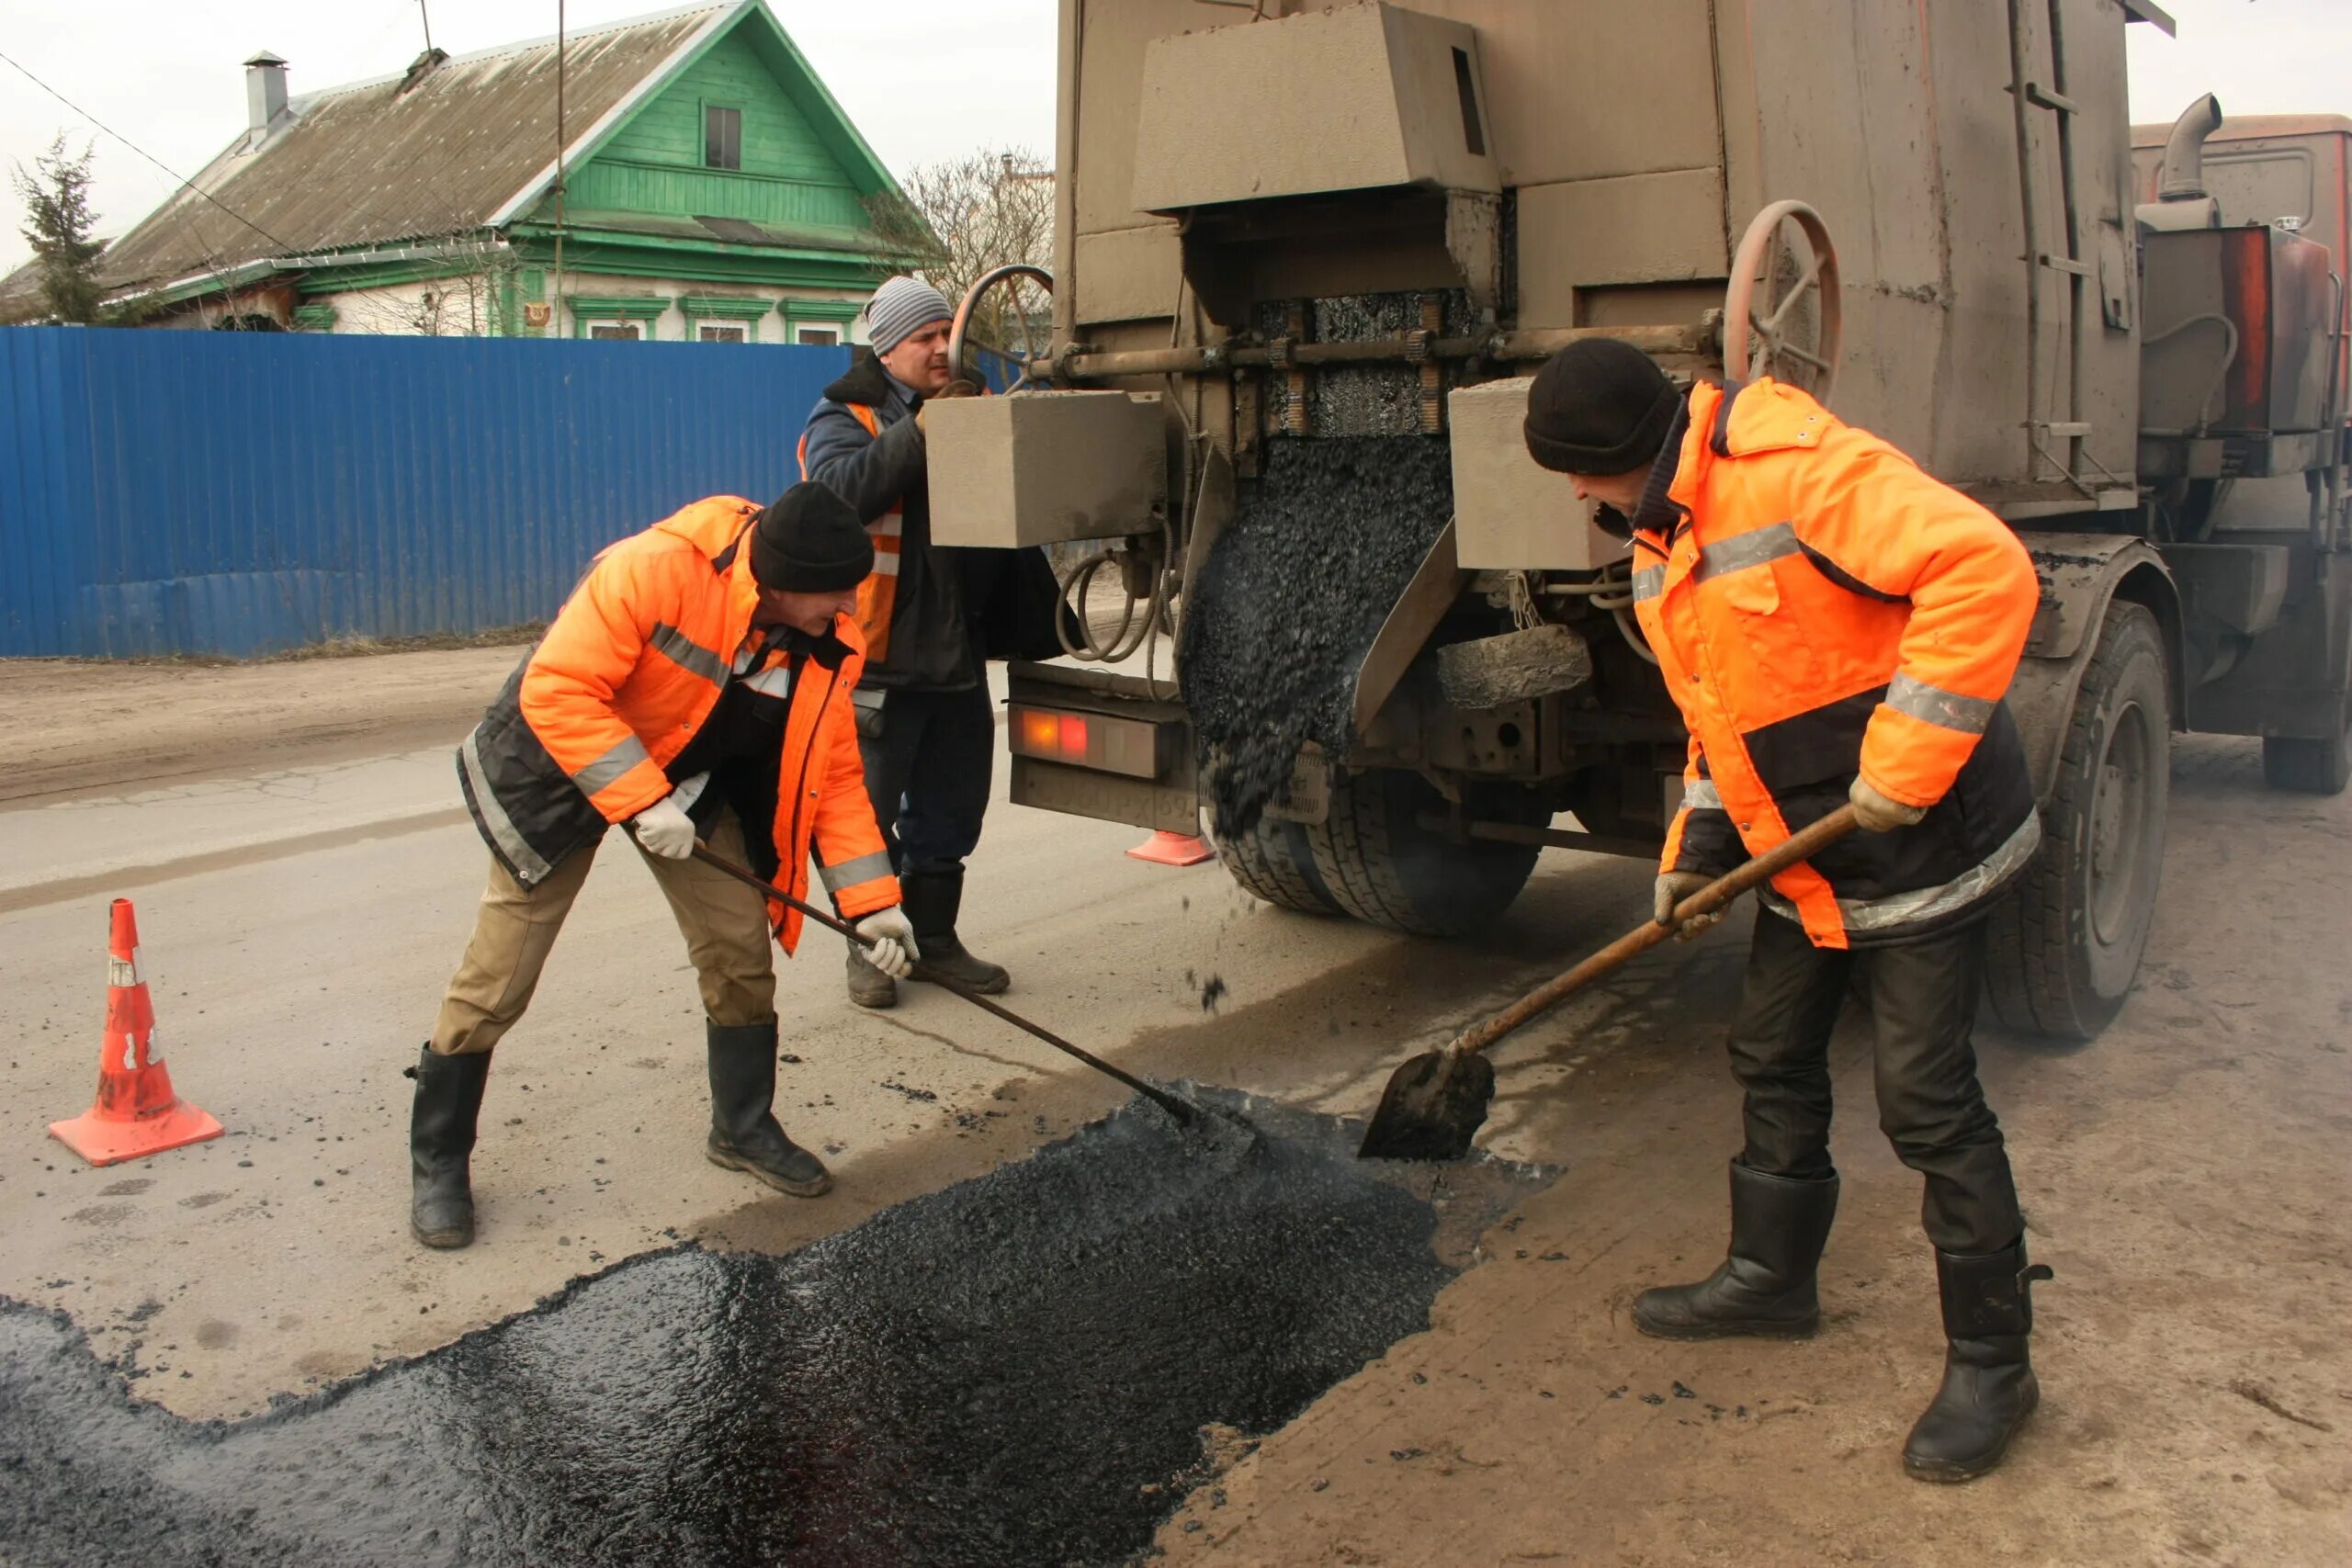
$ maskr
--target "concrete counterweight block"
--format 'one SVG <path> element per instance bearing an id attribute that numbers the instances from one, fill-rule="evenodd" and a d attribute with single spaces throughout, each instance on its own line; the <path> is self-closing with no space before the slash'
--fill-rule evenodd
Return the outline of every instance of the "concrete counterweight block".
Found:
<path id="1" fill-rule="evenodd" d="M 1161 396 L 1110 390 L 1075 390 L 944 400 L 926 404 L 925 429 L 933 544 L 966 547 L 1012 547 L 1156 533 L 1165 523 L 1168 463 Z"/>
<path id="2" fill-rule="evenodd" d="M 1459 564 L 1467 570 L 1591 570 L 1623 558 L 1631 547 L 1597 525 L 1591 506 L 1577 498 L 1570 479 L 1541 468 L 1526 451 L 1523 430 L 1532 376 L 1455 389 L 1447 395 Z"/>

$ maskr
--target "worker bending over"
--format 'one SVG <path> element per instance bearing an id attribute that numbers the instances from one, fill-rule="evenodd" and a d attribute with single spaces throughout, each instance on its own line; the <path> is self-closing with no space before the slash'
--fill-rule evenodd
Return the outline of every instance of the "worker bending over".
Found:
<path id="1" fill-rule="evenodd" d="M 1866 981 L 1881 1126 L 1901 1159 L 1925 1177 L 1924 1226 L 1934 1247 L 1949 1351 L 1943 1383 L 1905 1444 L 1905 1467 L 1922 1480 L 1965 1481 L 1993 1469 L 2038 1399 L 2028 1348 L 2031 1314 L 2023 1224 L 2001 1132 L 1979 1086 L 1971 1038 L 1986 949 L 1983 917 L 2036 852 L 2040 832 L 2021 736 L 2004 702 L 2040 595 L 2029 556 L 2006 525 L 1878 438 L 1843 424 L 1801 390 L 1771 381 L 1696 385 L 1685 399 L 1645 354 L 1614 340 L 1585 340 L 1558 352 L 1533 380 L 1524 434 L 1531 454 L 1631 534 L 1636 615 L 1690 734 L 1682 806 L 1670 826 L 1654 904 L 1661 923 L 1689 894 L 1850 801 L 1863 829 L 1772 880 L 1763 894 L 1729 1055 L 1745 1094 L 1746 1147 L 1730 1164 L 1731 1239 L 1726 1260 L 1702 1282 L 1643 1291 L 1632 1315 L 1643 1332 L 1668 1338 L 1811 1336 L 1819 1323 L 1815 1274 L 1837 1204 L 1827 1044 L 1852 979 Z"/>
<path id="2" fill-rule="evenodd" d="M 944 548 L 932 544 L 923 410 L 930 399 L 967 389 L 948 360 L 953 310 L 940 292 L 910 276 L 884 282 L 865 309 L 872 350 L 860 348 L 849 372 L 827 387 L 808 419 L 799 445 L 801 473 L 845 498 L 876 537 L 876 571 L 860 592 L 858 612 L 870 656 L 857 697 L 867 792 L 901 882 L 906 910 L 924 953 L 924 968 L 984 994 L 1001 994 L 1011 982 L 1006 969 L 971 954 L 956 934 L 967 859 L 977 847 L 990 791 L 997 728 L 984 665 L 989 659 L 1045 659 L 1062 652 L 1055 626 L 1058 592 L 1041 549 Z M 848 994 L 860 1006 L 887 1009 L 898 999 L 894 982 L 853 944 L 847 959 Z"/>
<path id="3" fill-rule="evenodd" d="M 838 911 L 875 943 L 872 961 L 885 973 L 904 975 L 917 949 L 865 793 L 850 700 L 864 658 L 852 608 L 874 551 L 859 521 L 831 491 L 804 482 L 764 510 L 731 496 L 704 500 L 604 551 L 458 751 L 461 787 L 492 858 L 475 927 L 417 1066 L 412 1127 L 413 1233 L 429 1247 L 464 1247 L 475 1232 L 469 1165 L 492 1047 L 519 1021 L 608 825 L 625 824 L 669 901 L 697 975 L 705 1010 L 712 1113 L 707 1157 L 795 1196 L 817 1196 L 831 1184 L 823 1164 L 786 1136 L 771 1112 L 778 1050 L 771 931 L 793 950 L 801 917 L 689 855 L 697 841 L 797 896 L 805 895 L 811 848 Z"/>

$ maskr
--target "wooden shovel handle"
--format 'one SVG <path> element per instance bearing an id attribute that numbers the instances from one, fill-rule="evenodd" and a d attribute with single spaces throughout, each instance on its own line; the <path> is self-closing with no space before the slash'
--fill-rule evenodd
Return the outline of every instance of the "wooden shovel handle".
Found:
<path id="1" fill-rule="evenodd" d="M 1670 938 L 1682 921 L 1718 911 L 1743 894 L 1819 852 L 1859 826 L 1851 805 L 1838 809 L 1689 897 L 1676 908 L 1672 923 L 1647 921 L 1500 1011 L 1465 1031 L 1445 1048 L 1449 1055 L 1474 1053 L 1487 1047 L 1593 981 L 1611 972 L 1645 950 Z"/>

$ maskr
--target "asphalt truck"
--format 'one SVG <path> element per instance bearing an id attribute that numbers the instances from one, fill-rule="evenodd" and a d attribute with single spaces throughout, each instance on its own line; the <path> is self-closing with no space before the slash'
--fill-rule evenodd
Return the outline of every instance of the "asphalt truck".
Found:
<path id="1" fill-rule="evenodd" d="M 1195 590 L 1280 445 L 1411 433 L 1448 443 L 1453 513 L 1352 660 L 1345 735 L 1301 748 L 1276 798 L 1245 831 L 1211 821 L 1227 871 L 1267 903 L 1439 937 L 1464 932 L 1509 906 L 1545 845 L 1652 855 L 1679 801 L 1686 739 L 1631 615 L 1626 549 L 1524 453 L 1519 427 L 1537 363 L 1580 334 L 1633 342 L 1677 378 L 1773 375 L 1889 439 L 2013 525 L 2033 554 L 2043 594 L 2009 701 L 2028 739 L 2047 833 L 2038 862 L 1996 915 L 1989 998 L 2010 1026 L 2062 1037 L 2095 1033 L 2132 985 L 2156 901 L 2174 734 L 2257 734 L 2271 786 L 2334 795 L 2351 768 L 2352 593 L 2345 409 L 2352 118 L 2228 120 L 2209 96 L 2167 128 L 2135 134 L 2125 107 L 2125 28 L 2174 26 L 2152 0 L 1418 0 L 1310 6 L 1298 0 L 1061 0 L 1057 266 L 992 274 L 974 292 L 1051 287 L 1049 333 L 1023 307 L 1014 392 L 937 405 L 929 443 L 938 542 L 1074 547 L 1077 597 L 1121 584 L 1128 614 L 1072 642 L 1075 658 L 1011 672 L 1012 798 L 1041 808 L 1193 833 L 1208 770 L 1187 695 L 1155 656 L 1217 613 Z M 1298 602 L 1345 587 L 1311 570 L 1272 588 Z"/>

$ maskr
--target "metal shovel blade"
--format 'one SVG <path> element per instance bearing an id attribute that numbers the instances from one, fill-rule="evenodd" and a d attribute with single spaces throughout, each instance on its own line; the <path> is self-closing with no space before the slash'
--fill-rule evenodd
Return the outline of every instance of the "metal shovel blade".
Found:
<path id="1" fill-rule="evenodd" d="M 1496 1088 L 1494 1066 L 1478 1053 L 1443 1050 L 1414 1055 L 1395 1069 L 1367 1128 L 1358 1157 L 1426 1161 L 1454 1161 L 1467 1156 L 1476 1134 L 1485 1121 Z"/>

